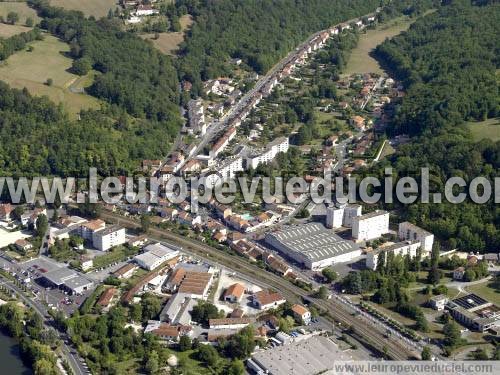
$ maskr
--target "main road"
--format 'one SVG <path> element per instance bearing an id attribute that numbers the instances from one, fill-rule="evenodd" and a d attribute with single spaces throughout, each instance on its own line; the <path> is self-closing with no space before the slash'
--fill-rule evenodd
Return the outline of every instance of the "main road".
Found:
<path id="1" fill-rule="evenodd" d="M 41 302 L 31 298 L 26 297 L 21 289 L 16 284 L 9 280 L 2 277 L 0 280 L 0 285 L 4 286 L 12 291 L 21 298 L 24 303 L 29 306 L 42 317 L 45 326 L 50 326 L 51 318 L 46 307 Z M 75 375 L 81 375 L 88 374 L 89 372 L 83 360 L 77 355 L 75 350 L 69 347 L 67 343 L 69 338 L 65 333 L 58 332 L 60 338 L 62 343 L 61 345 L 61 349 L 72 370 Z"/>
<path id="2" fill-rule="evenodd" d="M 249 113 L 251 109 L 250 106 L 252 102 L 266 85 L 278 78 L 277 73 L 283 70 L 287 64 L 297 60 L 300 51 L 311 43 L 313 39 L 329 29 L 324 29 L 313 34 L 277 63 L 264 75 L 255 83 L 254 87 L 244 94 L 238 102 L 232 106 L 222 118 L 211 123 L 208 128 L 206 133 L 197 146 L 193 155 L 198 155 L 213 138 L 218 133 L 226 128 L 232 120 L 246 112 Z M 331 27 L 338 27 L 345 24 L 350 24 L 359 20 L 364 17 L 368 17 L 376 15 L 376 11 L 369 14 L 348 20 Z M 191 158 L 186 158 L 186 161 Z"/>
<path id="3" fill-rule="evenodd" d="M 311 297 L 308 292 L 292 284 L 285 279 L 277 275 L 263 270 L 252 264 L 242 257 L 231 255 L 211 247 L 195 240 L 184 237 L 170 231 L 156 228 L 151 228 L 149 232 L 151 238 L 159 240 L 166 240 L 183 248 L 184 252 L 193 254 L 210 262 L 215 262 L 239 273 L 258 285 L 266 287 L 271 287 L 278 290 L 290 301 L 307 301 L 327 312 L 330 320 L 335 323 L 339 323 L 345 328 L 349 327 L 353 329 L 355 334 L 370 346 L 396 360 L 405 360 L 413 358 L 418 358 L 420 354 L 406 343 L 395 338 L 386 338 L 386 329 L 381 323 L 378 327 L 364 317 L 356 313 L 350 308 L 334 298 L 326 300 Z M 101 218 L 131 228 L 140 228 L 139 222 L 131 218 L 126 218 L 116 213 L 102 211 Z"/>

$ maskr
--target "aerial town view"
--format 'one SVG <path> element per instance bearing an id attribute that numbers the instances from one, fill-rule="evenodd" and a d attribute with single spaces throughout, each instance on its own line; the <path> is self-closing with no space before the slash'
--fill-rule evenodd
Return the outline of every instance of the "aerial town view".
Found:
<path id="1" fill-rule="evenodd" d="M 325 374 L 500 374 L 500 206 L 500 1 L 489 0 L 0 0 L 0 348 L 1 374 L 17 375 L 150 374 L 306 375 Z"/>

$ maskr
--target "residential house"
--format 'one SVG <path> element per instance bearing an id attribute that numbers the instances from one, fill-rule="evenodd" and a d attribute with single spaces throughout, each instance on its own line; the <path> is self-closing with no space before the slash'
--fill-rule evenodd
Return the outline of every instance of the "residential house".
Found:
<path id="1" fill-rule="evenodd" d="M 123 266 L 114 272 L 113 275 L 119 279 L 126 279 L 130 278 L 138 267 L 137 265 L 130 263 L 128 263 Z"/>
<path id="2" fill-rule="evenodd" d="M 33 246 L 31 243 L 24 239 L 19 239 L 15 241 L 15 247 L 19 250 L 25 253 L 26 252 L 33 248 Z"/>
<path id="3" fill-rule="evenodd" d="M 240 302 L 243 295 L 245 291 L 245 286 L 239 283 L 235 283 L 228 287 L 224 293 L 223 297 L 224 301 L 233 303 Z"/>
<path id="4" fill-rule="evenodd" d="M 366 130 L 365 119 L 361 116 L 357 115 L 350 118 L 350 125 L 354 126 L 354 127 L 360 131 L 362 131 Z"/>
<path id="5" fill-rule="evenodd" d="M 292 311 L 294 315 L 294 318 L 301 324 L 307 325 L 310 324 L 311 318 L 311 314 L 309 310 L 303 306 L 298 304 L 294 304 L 292 307 Z"/>
<path id="6" fill-rule="evenodd" d="M 9 221 L 11 220 L 11 214 L 14 210 L 14 206 L 10 205 L 12 204 L 6 203 L 8 204 L 0 204 L 0 220 Z"/>
<path id="7" fill-rule="evenodd" d="M 253 296 L 253 305 L 257 308 L 261 310 L 265 310 L 277 307 L 282 304 L 286 302 L 285 298 L 281 294 L 277 292 L 273 292 L 262 290 L 263 291 L 256 292 Z"/>

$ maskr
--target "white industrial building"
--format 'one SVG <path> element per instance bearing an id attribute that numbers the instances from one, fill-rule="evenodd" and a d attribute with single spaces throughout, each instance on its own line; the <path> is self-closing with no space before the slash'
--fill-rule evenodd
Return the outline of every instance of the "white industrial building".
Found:
<path id="1" fill-rule="evenodd" d="M 406 241 L 380 247 L 372 251 L 367 253 L 366 262 L 366 266 L 370 269 L 375 270 L 379 261 L 379 256 L 384 253 L 387 260 L 387 254 L 391 252 L 395 256 L 399 255 L 404 256 L 408 255 L 413 259 L 416 255 L 418 250 L 421 246 L 421 242 L 415 241 L 417 242 Z"/>
<path id="2" fill-rule="evenodd" d="M 352 237 L 360 241 L 376 239 L 385 234 L 389 232 L 389 212 L 381 210 L 378 210 L 373 212 L 360 216 L 353 218 L 352 223 Z"/>
<path id="3" fill-rule="evenodd" d="M 141 267 L 148 270 L 153 270 L 159 266 L 163 263 L 174 258 L 179 255 L 179 251 L 158 243 L 155 244 L 150 244 L 144 248 L 144 253 L 138 255 L 134 257 L 135 262 Z"/>
<path id="4" fill-rule="evenodd" d="M 112 226 L 93 233 L 92 236 L 93 246 L 97 249 L 101 251 L 106 251 L 115 246 L 121 245 L 126 242 L 125 228 L 118 226 Z"/>
<path id="5" fill-rule="evenodd" d="M 431 252 L 433 247 L 434 239 L 434 235 L 431 233 L 409 222 L 403 222 L 399 224 L 398 236 L 401 240 L 418 241 L 422 244 L 422 249 L 426 252 Z"/>
<path id="6" fill-rule="evenodd" d="M 351 241 L 345 240 L 326 228 L 322 224 L 316 223 L 309 223 L 301 225 L 290 226 L 278 231 L 267 233 L 265 239 L 267 243 L 286 255 L 310 269 L 320 269 L 336 263 L 341 263 L 348 262 L 361 255 L 361 248 Z"/>

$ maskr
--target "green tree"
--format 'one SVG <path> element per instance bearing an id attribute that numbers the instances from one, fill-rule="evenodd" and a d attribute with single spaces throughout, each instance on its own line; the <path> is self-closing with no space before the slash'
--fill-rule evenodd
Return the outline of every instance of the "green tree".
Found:
<path id="1" fill-rule="evenodd" d="M 78 59 L 77 59 L 73 61 L 72 67 L 73 73 L 83 76 L 87 74 L 92 68 L 92 63 L 89 58 L 83 57 Z"/>
<path id="2" fill-rule="evenodd" d="M 245 374 L 245 368 L 243 362 L 240 360 L 233 360 L 228 367 L 225 373 L 225 374 L 230 375 L 241 375 Z"/>
<path id="3" fill-rule="evenodd" d="M 59 373 L 58 372 L 52 363 L 48 360 L 44 358 L 39 358 L 35 363 L 33 367 L 34 373 L 36 375 L 56 375 Z"/>
<path id="4" fill-rule="evenodd" d="M 145 365 L 145 370 L 147 374 L 154 374 L 158 372 L 159 368 L 159 357 L 157 352 L 153 350 L 149 355 L 147 358 Z"/>
<path id="5" fill-rule="evenodd" d="M 452 348 L 459 346 L 462 342 L 460 330 L 460 328 L 456 322 L 452 321 L 447 322 L 443 327 L 444 341 L 445 346 Z"/>
<path id="6" fill-rule="evenodd" d="M 26 18 L 26 26 L 29 27 L 33 27 L 34 23 L 33 19 L 31 17 L 27 17 L 29 18 Z"/>
<path id="7" fill-rule="evenodd" d="M 197 358 L 201 361 L 205 363 L 210 367 L 214 367 L 218 364 L 219 360 L 219 356 L 217 351 L 213 346 L 209 345 L 201 345 L 198 349 Z"/>
<path id="8" fill-rule="evenodd" d="M 315 295 L 316 295 L 317 298 L 323 299 L 327 299 L 327 298 L 329 294 L 328 289 L 324 286 L 320 286 Z"/>
<path id="9" fill-rule="evenodd" d="M 12 24 L 13 25 L 17 22 L 19 21 L 19 17 L 18 13 L 12 11 L 7 14 L 7 19 L 8 23 Z"/>
<path id="10" fill-rule="evenodd" d="M 48 221 L 46 215 L 42 214 L 40 215 L 39 215 L 36 221 L 36 233 L 39 238 L 42 238 L 46 233 L 48 229 Z"/>
<path id="11" fill-rule="evenodd" d="M 425 346 L 422 351 L 421 355 L 421 359 L 424 360 L 431 360 L 432 356 L 432 354 L 429 346 Z"/>
<path id="12" fill-rule="evenodd" d="M 144 233 L 148 233 L 149 230 L 151 225 L 151 219 L 150 215 L 144 214 L 142 214 L 140 219 L 141 225 L 141 229 Z"/>
<path id="13" fill-rule="evenodd" d="M 182 335 L 179 340 L 178 346 L 179 344 L 179 350 L 182 352 L 192 349 L 191 348 L 192 343 L 190 337 L 186 335 Z"/>
<path id="14" fill-rule="evenodd" d="M 327 267 L 322 270 L 322 274 L 330 284 L 332 282 L 334 281 L 338 278 L 338 274 L 330 267 Z"/>

